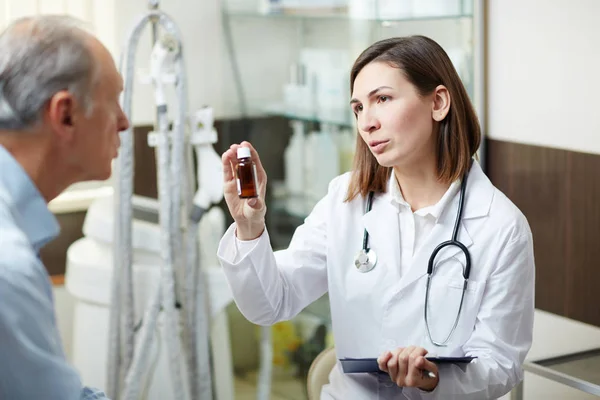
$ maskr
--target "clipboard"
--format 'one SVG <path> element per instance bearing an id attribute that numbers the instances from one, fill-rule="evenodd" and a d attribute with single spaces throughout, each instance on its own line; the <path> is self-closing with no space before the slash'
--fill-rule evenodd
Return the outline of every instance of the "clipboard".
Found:
<path id="1" fill-rule="evenodd" d="M 345 358 L 339 360 L 342 366 L 343 373 L 384 373 L 379 368 L 377 361 L 377 358 Z M 457 365 L 463 367 L 470 363 L 470 362 L 478 357 L 424 357 L 429 361 L 438 365 L 451 364 Z"/>

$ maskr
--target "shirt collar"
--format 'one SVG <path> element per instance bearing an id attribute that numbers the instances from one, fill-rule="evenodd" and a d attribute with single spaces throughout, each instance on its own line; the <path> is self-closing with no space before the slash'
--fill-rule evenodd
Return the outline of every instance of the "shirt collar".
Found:
<path id="1" fill-rule="evenodd" d="M 420 216 L 424 216 L 431 215 L 437 222 L 439 218 L 449 202 L 452 200 L 460 188 L 460 180 L 458 180 L 453 182 L 443 196 L 436 204 L 422 208 L 413 213 Z M 396 208 L 403 207 L 411 209 L 411 205 L 407 203 L 402 194 L 401 190 L 393 172 L 392 171 L 390 178 L 388 190 L 389 190 L 391 197 L 391 202 Z"/>
<path id="2" fill-rule="evenodd" d="M 6 202 L 13 215 L 18 226 L 27 236 L 36 253 L 46 244 L 59 234 L 60 228 L 55 216 L 50 211 L 45 200 L 31 179 L 22 167 L 6 149 L 0 145 L 0 200 Z"/>

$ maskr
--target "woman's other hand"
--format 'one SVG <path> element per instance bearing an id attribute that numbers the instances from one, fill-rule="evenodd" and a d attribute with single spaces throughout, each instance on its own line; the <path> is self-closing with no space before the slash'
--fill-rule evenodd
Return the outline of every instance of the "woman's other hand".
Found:
<path id="1" fill-rule="evenodd" d="M 379 368 L 383 371 L 388 373 L 392 381 L 396 383 L 399 387 L 416 387 L 428 391 L 434 390 L 439 382 L 439 378 L 437 365 L 427 360 L 424 356 L 428 353 L 426 349 L 420 347 L 411 346 L 404 348 L 398 348 L 392 351 L 385 351 L 378 359 Z M 429 377 L 428 372 L 433 373 L 435 377 Z"/>

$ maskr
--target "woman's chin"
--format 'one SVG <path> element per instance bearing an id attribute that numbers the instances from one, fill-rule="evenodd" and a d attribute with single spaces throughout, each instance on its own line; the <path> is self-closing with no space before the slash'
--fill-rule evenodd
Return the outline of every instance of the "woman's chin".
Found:
<path id="1" fill-rule="evenodd" d="M 375 158 L 379 165 L 386 168 L 393 167 L 395 164 L 391 157 L 387 154 L 383 153 L 378 155 L 374 155 Z"/>

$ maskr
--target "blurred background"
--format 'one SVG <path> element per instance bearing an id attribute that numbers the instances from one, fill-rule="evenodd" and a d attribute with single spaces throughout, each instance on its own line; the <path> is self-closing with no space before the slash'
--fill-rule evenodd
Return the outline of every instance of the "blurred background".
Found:
<path id="1" fill-rule="evenodd" d="M 218 140 L 214 149 L 221 154 L 230 144 L 248 140 L 256 147 L 269 176 L 267 224 L 274 249 L 286 248 L 294 231 L 325 191 L 331 178 L 350 169 L 356 137 L 353 118 L 349 106 L 349 69 L 359 53 L 378 39 L 414 34 L 427 35 L 440 43 L 449 54 L 476 107 L 486 137 L 479 154 L 485 173 L 526 215 L 533 231 L 536 262 L 536 329 L 531 361 L 590 350 L 585 356 L 545 364 L 600 388 L 600 332 L 599 286 L 600 280 L 600 161 L 599 83 L 600 1 L 589 0 L 163 0 L 158 7 L 176 20 L 184 40 L 191 110 L 207 105 L 214 109 Z M 324 349 L 332 345 L 328 301 L 326 295 L 290 321 L 272 326 L 273 365 L 271 399 L 306 399 L 306 375 L 312 361 Z M 50 204 L 62 227 L 61 236 L 42 251 L 42 256 L 55 284 L 58 317 L 67 354 L 72 357 L 75 297 L 64 287 L 68 247 L 83 235 L 81 228 L 91 202 L 112 192 L 110 181 L 77 184 Z M 140 0 L 0 0 L 0 28 L 20 16 L 48 13 L 70 14 L 84 20 L 118 60 L 135 17 L 148 9 L 148 2 Z M 229 301 L 224 310 L 234 388 L 224 398 L 253 399 L 256 395 L 260 332 Z M 135 127 L 135 194 L 153 198 L 157 197 L 155 157 L 145 137 L 155 123 L 151 87 L 135 84 L 132 121 Z M 524 387 L 525 399 L 588 399 L 592 395 L 528 371 Z M 152 43 L 148 31 L 138 51 L 141 60 L 149 54 Z M 142 61 L 136 74 L 148 67 Z"/>

